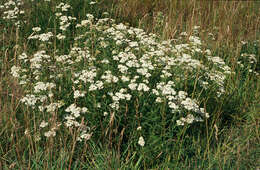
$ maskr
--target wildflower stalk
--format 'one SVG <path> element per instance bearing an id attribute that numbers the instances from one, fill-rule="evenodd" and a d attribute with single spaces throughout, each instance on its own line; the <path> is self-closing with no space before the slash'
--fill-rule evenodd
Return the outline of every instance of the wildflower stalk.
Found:
<path id="1" fill-rule="evenodd" d="M 69 159 L 69 163 L 68 170 L 70 170 L 72 165 L 72 161 L 75 149 L 75 148 L 77 141 L 77 132 L 75 131 L 73 135 L 72 146 Z"/>

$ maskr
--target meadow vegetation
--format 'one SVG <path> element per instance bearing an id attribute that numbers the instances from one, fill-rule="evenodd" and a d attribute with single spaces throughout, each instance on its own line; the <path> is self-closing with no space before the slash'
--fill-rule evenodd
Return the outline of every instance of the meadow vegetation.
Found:
<path id="1" fill-rule="evenodd" d="M 259 124 L 260 114 L 260 69 L 259 32 L 260 16 L 259 11 L 260 3 L 256 2 L 225 1 L 209 2 L 190 0 L 179 1 L 175 0 L 142 1 L 134 0 L 105 0 L 101 1 L 85 0 L 5 0 L 0 2 L 0 29 L 1 33 L 0 52 L 0 169 L 255 169 L 260 168 Z"/>

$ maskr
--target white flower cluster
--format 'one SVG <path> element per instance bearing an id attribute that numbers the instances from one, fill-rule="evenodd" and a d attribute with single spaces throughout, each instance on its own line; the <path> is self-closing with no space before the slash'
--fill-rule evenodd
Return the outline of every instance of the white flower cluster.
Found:
<path id="1" fill-rule="evenodd" d="M 86 92 L 85 91 L 81 91 L 77 90 L 75 91 L 74 92 L 74 97 L 75 99 L 80 97 L 84 97 Z"/>
<path id="2" fill-rule="evenodd" d="M 70 51 L 69 55 L 75 58 L 75 62 L 81 62 L 82 60 L 86 60 L 90 59 L 89 61 L 91 62 L 92 60 L 90 58 L 90 53 L 88 49 L 86 48 L 83 49 L 79 47 L 72 47 L 71 51 Z M 73 61 L 72 62 L 73 64 Z"/>
<path id="3" fill-rule="evenodd" d="M 90 128 L 83 128 L 83 124 L 78 122 L 77 119 L 78 118 L 80 117 L 80 114 L 88 112 L 88 109 L 85 107 L 77 107 L 75 103 L 74 103 L 67 107 L 68 108 L 64 111 L 71 113 L 70 114 L 65 116 L 65 123 L 66 127 L 71 128 L 79 128 L 81 133 L 80 134 L 77 138 L 77 141 L 80 141 L 85 140 L 85 141 L 90 139 L 92 135 L 92 133 L 90 133 Z"/>
<path id="4" fill-rule="evenodd" d="M 97 68 L 93 67 L 89 70 L 82 70 L 81 72 L 73 74 L 75 75 L 75 79 L 76 78 L 79 80 L 74 80 L 74 83 L 77 84 L 80 82 L 78 81 L 83 81 L 85 83 L 89 82 L 90 83 L 94 83 L 94 80 L 97 74 L 96 69 Z"/>
<path id="5" fill-rule="evenodd" d="M 110 104 L 110 107 L 116 109 L 116 110 L 119 109 L 120 103 L 118 103 L 122 100 L 130 101 L 132 96 L 131 94 L 127 93 L 127 89 L 121 88 L 118 93 L 117 91 L 115 94 L 111 92 L 109 94 L 111 97 L 113 101 L 114 102 Z"/>
<path id="6" fill-rule="evenodd" d="M 47 125 L 48 127 L 48 122 L 42 121 L 39 127 L 42 128 L 46 127 Z"/>
<path id="7" fill-rule="evenodd" d="M 247 57 L 249 61 L 251 64 L 256 63 L 257 63 L 256 55 L 255 54 L 251 54 L 243 53 L 240 55 L 243 57 Z"/>
<path id="8" fill-rule="evenodd" d="M 195 117 L 191 114 L 188 114 L 185 118 L 181 118 L 181 119 L 176 121 L 176 122 L 178 126 L 182 126 L 185 124 L 183 123 L 192 124 L 195 120 L 196 122 L 203 121 L 201 118 Z"/>
<path id="9" fill-rule="evenodd" d="M 11 71 L 12 76 L 16 78 L 19 78 L 20 77 L 19 73 L 21 68 L 18 66 L 19 67 L 15 66 L 12 66 Z"/>
<path id="10" fill-rule="evenodd" d="M 56 136 L 56 132 L 61 124 L 59 123 L 55 124 L 54 125 L 49 131 L 48 131 L 44 133 L 44 136 L 48 138 L 53 137 L 54 137 Z"/>
<path id="11" fill-rule="evenodd" d="M 206 81 L 210 80 L 213 81 L 218 87 L 218 96 L 222 95 L 225 91 L 224 85 L 224 81 L 228 75 L 232 74 L 231 68 L 224 62 L 224 60 L 217 56 L 212 56 L 212 52 L 208 49 L 201 49 L 202 45 L 201 41 L 199 37 L 195 35 L 193 35 L 187 38 L 191 41 L 186 44 L 175 45 L 175 49 L 174 51 L 178 53 L 176 54 L 181 54 L 182 56 L 181 58 L 177 57 L 175 61 L 171 60 L 170 59 L 170 63 L 174 66 L 177 60 L 178 65 L 185 65 L 190 67 L 186 68 L 192 72 L 198 69 L 205 72 L 204 73 L 204 74 L 200 76 L 198 81 L 201 86 L 206 90 L 209 86 L 209 82 Z M 193 59 L 191 55 L 196 54 L 196 53 L 200 53 L 201 54 L 207 59 L 207 63 L 203 63 L 197 59 Z M 194 29 L 195 34 L 198 34 L 198 30 L 199 28 L 197 25 Z M 189 36 L 184 32 L 180 35 L 187 36 Z M 181 37 L 180 36 L 180 41 L 182 41 Z M 186 53 L 189 52 L 190 54 Z"/>
<path id="12" fill-rule="evenodd" d="M 51 129 L 51 130 L 44 133 L 44 136 L 48 137 L 46 138 L 55 137 L 56 136 L 56 132 L 55 129 Z"/>
<path id="13" fill-rule="evenodd" d="M 90 139 L 92 137 L 93 133 L 92 131 L 91 133 L 91 128 L 83 124 L 81 124 L 79 128 L 80 129 L 80 133 L 78 137 L 77 136 L 77 141 L 84 141 L 82 140 L 86 141 Z"/>
<path id="14" fill-rule="evenodd" d="M 103 89 L 103 82 L 98 80 L 99 81 L 97 81 L 89 86 L 89 91 L 92 91 L 99 90 Z"/>
<path id="15" fill-rule="evenodd" d="M 31 94 L 32 95 L 27 94 L 26 96 L 21 99 L 21 102 L 25 103 L 26 105 L 34 107 L 36 103 L 39 98 L 38 99 L 35 95 Z"/>
<path id="16" fill-rule="evenodd" d="M 144 138 L 141 136 L 140 135 L 138 142 L 139 145 L 143 147 L 145 144 Z"/>
<path id="17" fill-rule="evenodd" d="M 56 103 L 51 103 L 48 105 L 47 105 L 41 109 L 47 108 L 46 109 L 46 110 L 48 113 L 52 113 L 56 111 L 64 105 L 64 103 L 60 102 Z"/>
<path id="18" fill-rule="evenodd" d="M 57 8 L 55 9 L 61 9 L 62 12 L 67 12 L 71 7 L 69 4 L 61 3 L 55 7 Z"/>
<path id="19" fill-rule="evenodd" d="M 70 129 L 80 129 L 88 120 L 90 114 L 83 114 L 91 112 L 91 119 L 100 116 L 106 120 L 109 118 L 108 114 L 113 113 L 110 117 L 111 120 L 114 114 L 119 114 L 128 109 L 132 111 L 134 107 L 140 104 L 139 108 L 147 107 L 148 111 L 153 109 L 157 109 L 159 105 L 165 107 L 165 112 L 175 119 L 177 125 L 189 124 L 201 121 L 209 117 L 204 108 L 200 108 L 200 99 L 197 95 L 187 93 L 190 87 L 185 87 L 189 82 L 198 79 L 198 86 L 203 90 L 209 90 L 212 84 L 217 84 L 218 90 L 222 95 L 225 91 L 224 87 L 225 75 L 230 73 L 230 69 L 220 57 L 212 57 L 210 50 L 202 50 L 201 46 L 202 42 L 197 36 L 193 35 L 189 37 L 187 43 L 172 44 L 172 40 L 162 41 L 154 34 L 147 34 L 141 29 L 129 27 L 121 23 L 117 24 L 111 19 L 106 18 L 97 20 L 91 14 L 87 14 L 87 18 L 80 21 L 76 27 L 77 31 L 75 41 L 69 52 L 65 54 L 55 51 L 56 47 L 52 49 L 56 52 L 49 55 L 48 50 L 39 50 L 29 57 L 23 52 L 18 58 L 22 64 L 12 67 L 11 72 L 13 76 L 24 81 L 27 77 L 21 77 L 27 72 L 31 82 L 30 89 L 22 100 L 26 105 L 30 106 L 50 115 L 54 115 L 66 111 L 64 125 Z M 64 15 L 72 6 L 62 3 L 57 6 L 56 18 L 58 16 L 61 32 L 55 37 L 61 40 L 66 39 L 65 32 L 70 25 L 73 17 Z M 38 39 L 45 42 L 54 40 L 52 32 L 40 34 L 41 28 L 33 27 L 33 33 L 28 39 Z M 93 134 L 90 130 L 81 130 L 77 140 L 89 140 Z M 202 59 L 195 57 L 202 55 L 205 57 L 207 61 L 215 64 L 214 67 L 207 67 Z M 56 129 L 51 128 L 44 136 L 51 137 L 56 135 Z M 140 136 L 138 142 L 141 147 L 145 145 L 144 137 Z M 44 122 L 39 126 L 42 128 L 49 126 L 50 122 Z M 152 105 L 146 106 L 141 106 L 141 102 Z M 96 39 L 92 40 L 94 34 Z M 195 55 L 197 52 L 201 55 Z"/>
<path id="20" fill-rule="evenodd" d="M 65 15 L 64 13 L 68 12 L 68 10 L 72 8 L 71 7 L 69 4 L 66 4 L 62 2 L 60 4 L 56 6 L 57 13 L 56 11 L 55 15 L 58 19 L 60 21 L 59 24 L 59 28 L 62 32 L 63 33 L 58 33 L 56 36 L 57 39 L 60 40 L 64 40 L 66 37 L 65 33 L 64 33 L 71 24 L 72 21 L 77 19 L 74 17 Z"/>
<path id="21" fill-rule="evenodd" d="M 72 114 L 74 118 L 78 118 L 80 115 L 80 113 L 85 113 L 89 110 L 85 107 L 81 108 L 76 106 L 76 104 L 72 104 L 64 111 L 69 112 Z"/>
<path id="22" fill-rule="evenodd" d="M 92 137 L 92 133 L 87 133 L 86 131 L 82 131 L 79 137 L 77 137 L 77 141 L 82 141 L 82 140 L 86 141 L 90 139 Z"/>
<path id="23" fill-rule="evenodd" d="M 49 41 L 52 36 L 53 38 L 53 33 L 51 32 L 44 33 L 40 34 L 36 34 L 34 33 L 38 32 L 39 28 L 38 30 L 34 29 L 34 32 L 27 38 L 30 39 L 34 39 L 44 42 L 48 42 Z"/>
<path id="24" fill-rule="evenodd" d="M 103 75 L 101 76 L 101 80 L 102 79 L 107 83 L 117 83 L 119 79 L 117 79 L 119 78 L 111 74 L 113 73 L 109 70 L 106 70 L 108 71 L 105 71 Z"/>
<path id="25" fill-rule="evenodd" d="M 259 61 L 257 59 L 255 54 L 242 53 L 240 58 L 241 58 L 238 62 L 237 60 L 237 64 L 241 67 L 239 68 L 245 69 L 246 67 L 249 73 L 253 73 L 257 76 L 259 76 L 259 72 L 255 71 L 255 67 L 254 69 L 255 66 L 256 68 Z"/>
<path id="26" fill-rule="evenodd" d="M 167 100 L 169 108 L 171 109 L 173 113 L 180 112 L 180 110 L 181 108 L 186 109 L 186 110 L 195 112 L 199 114 L 203 117 L 209 118 L 208 117 L 208 113 L 205 113 L 203 108 L 199 108 L 198 104 L 197 103 L 194 99 L 189 98 L 187 93 L 183 91 L 178 91 L 178 94 L 174 89 L 174 82 L 170 81 L 166 84 L 163 82 L 158 83 L 156 87 L 158 88 L 152 90 L 154 94 L 158 96 L 156 99 L 157 104 L 158 103 L 162 103 L 162 97 L 165 97 Z M 193 120 L 202 120 L 201 118 L 197 117 Z"/>
<path id="27" fill-rule="evenodd" d="M 41 82 L 37 82 L 34 87 L 34 92 L 37 93 L 41 92 L 42 91 L 46 91 L 48 88 L 50 90 L 56 86 L 54 83 L 52 83 L 46 82 L 48 83 Z"/>
<path id="28" fill-rule="evenodd" d="M 92 24 L 93 20 L 94 20 L 94 16 L 91 14 L 87 14 L 86 13 L 87 19 L 81 21 L 81 23 L 76 25 L 76 28 L 85 27 L 90 26 L 91 28 Z"/>

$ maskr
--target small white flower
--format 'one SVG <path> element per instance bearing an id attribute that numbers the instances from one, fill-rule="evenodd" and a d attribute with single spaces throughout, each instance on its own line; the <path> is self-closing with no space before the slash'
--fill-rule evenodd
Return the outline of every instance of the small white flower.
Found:
<path id="1" fill-rule="evenodd" d="M 48 124 L 48 122 L 42 121 L 40 125 L 40 128 L 43 128 L 47 126 Z"/>
<path id="2" fill-rule="evenodd" d="M 185 32 L 183 32 L 179 35 L 184 36 L 186 36 L 189 35 Z"/>
<path id="3" fill-rule="evenodd" d="M 143 128 L 140 126 L 136 128 L 138 129 L 137 130 L 139 131 Z"/>
<path id="4" fill-rule="evenodd" d="M 38 106 L 39 109 L 42 113 L 44 111 L 44 107 L 42 106 Z"/>
<path id="5" fill-rule="evenodd" d="M 96 2 L 92 1 L 88 4 L 92 5 L 98 3 Z"/>
<path id="6" fill-rule="evenodd" d="M 126 30 L 127 28 L 124 24 L 120 23 L 121 24 L 116 25 L 116 29 L 121 30 Z"/>
<path id="7" fill-rule="evenodd" d="M 58 38 L 56 39 L 62 40 L 66 38 L 66 36 L 61 34 L 60 32 L 56 37 Z"/>
<path id="8" fill-rule="evenodd" d="M 18 78 L 19 76 L 20 67 L 13 66 L 11 69 L 11 72 L 12 76 Z"/>
<path id="9" fill-rule="evenodd" d="M 130 100 L 132 96 L 129 94 L 125 94 L 125 99 L 129 101 Z"/>
<path id="10" fill-rule="evenodd" d="M 135 41 L 133 42 L 129 42 L 129 46 L 132 47 L 138 47 L 138 43 Z"/>
<path id="11" fill-rule="evenodd" d="M 27 54 L 26 53 L 22 53 L 22 54 L 18 56 L 19 60 L 23 60 L 28 58 Z"/>
<path id="12" fill-rule="evenodd" d="M 47 85 L 43 82 L 37 82 L 34 88 L 34 92 L 36 93 L 40 93 L 38 92 L 43 91 L 47 89 Z"/>
<path id="13" fill-rule="evenodd" d="M 62 13 L 56 13 L 54 14 L 58 17 L 62 15 Z"/>
<path id="14" fill-rule="evenodd" d="M 84 97 L 85 96 L 85 92 L 83 91 L 84 92 L 80 92 L 79 90 L 75 90 L 77 91 L 74 91 L 74 97 L 75 99 L 80 97 Z"/>
<path id="15" fill-rule="evenodd" d="M 88 140 L 91 138 L 92 134 L 82 134 L 80 137 L 83 139 Z"/>
<path id="16" fill-rule="evenodd" d="M 139 136 L 138 144 L 143 147 L 145 144 L 144 138 L 141 136 L 140 138 Z"/>
<path id="17" fill-rule="evenodd" d="M 157 103 L 161 103 L 162 101 L 163 100 L 159 97 L 157 97 L 155 102 Z"/>
<path id="18" fill-rule="evenodd" d="M 176 120 L 177 126 L 183 126 L 184 124 L 185 123 L 181 120 L 177 120 L 177 122 Z"/>
<path id="19" fill-rule="evenodd" d="M 149 87 L 145 84 L 144 83 L 140 83 L 138 86 L 137 90 L 140 91 L 142 90 L 146 92 L 147 91 L 149 91 Z"/>
<path id="20" fill-rule="evenodd" d="M 179 99 L 184 100 L 186 98 L 187 94 L 187 93 L 183 91 L 179 91 L 178 94 Z"/>
<path id="21" fill-rule="evenodd" d="M 49 98 L 51 98 L 55 95 L 51 92 L 48 94 Z"/>
<path id="22" fill-rule="evenodd" d="M 154 89 L 152 89 L 152 93 L 158 96 L 159 94 L 158 90 Z"/>
<path id="23" fill-rule="evenodd" d="M 86 15 L 89 20 L 93 20 L 94 18 L 95 17 L 91 14 L 86 14 Z"/>
<path id="24" fill-rule="evenodd" d="M 169 102 L 169 107 L 172 109 L 176 110 L 180 107 L 177 105 L 173 102 Z"/>
<path id="25" fill-rule="evenodd" d="M 188 114 L 186 118 L 186 122 L 189 124 L 193 123 L 193 122 L 195 119 L 193 115 L 192 114 Z"/>
<path id="26" fill-rule="evenodd" d="M 101 108 L 101 103 L 97 103 L 96 106 L 97 108 Z"/>
<path id="27" fill-rule="evenodd" d="M 40 27 L 35 27 L 31 29 L 35 32 L 37 32 L 41 31 L 41 28 Z"/>
<path id="28" fill-rule="evenodd" d="M 97 90 L 97 86 L 95 84 L 91 84 L 89 87 L 89 91 L 92 91 Z"/>
<path id="29" fill-rule="evenodd" d="M 132 83 L 128 85 L 129 89 L 134 90 L 136 89 L 137 85 L 136 83 Z"/>
<path id="30" fill-rule="evenodd" d="M 85 107 L 83 107 L 81 110 L 82 113 L 85 113 L 89 110 Z"/>
<path id="31" fill-rule="evenodd" d="M 40 141 L 41 139 L 40 134 L 35 134 L 34 138 L 36 142 Z"/>
<path id="32" fill-rule="evenodd" d="M 121 78 L 122 81 L 125 82 L 126 82 L 130 80 L 129 77 L 123 75 Z"/>
<path id="33" fill-rule="evenodd" d="M 88 26 L 86 25 L 91 24 L 91 21 L 89 20 L 82 20 L 81 22 L 81 26 Z"/>
<path id="34" fill-rule="evenodd" d="M 29 130 L 27 128 L 24 133 L 25 135 L 29 135 Z"/>
<path id="35" fill-rule="evenodd" d="M 50 131 L 46 132 L 45 131 L 44 136 L 46 136 L 47 138 L 56 136 L 56 132 L 53 130 Z"/>

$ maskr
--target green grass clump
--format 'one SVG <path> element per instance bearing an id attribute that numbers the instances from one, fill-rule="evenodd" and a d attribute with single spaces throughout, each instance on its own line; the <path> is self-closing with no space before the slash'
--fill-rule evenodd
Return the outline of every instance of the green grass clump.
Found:
<path id="1" fill-rule="evenodd" d="M 257 104 L 259 100 L 259 69 L 259 46 L 256 42 L 243 44 L 235 62 L 230 53 L 223 48 L 213 51 L 208 47 L 207 42 L 201 40 L 200 26 L 195 26 L 190 33 L 180 32 L 178 39 L 161 40 L 158 35 L 146 33 L 143 29 L 132 27 L 126 24 L 118 23 L 99 8 L 102 4 L 92 1 L 45 1 L 44 2 L 10 1 L 3 3 L 1 10 L 5 11 L 0 21 L 5 24 L 2 34 L 1 65 L 1 104 L 1 129 L 0 168 L 58 169 L 106 169 L 106 165 L 111 169 L 154 169 L 192 168 L 225 168 L 235 167 L 247 168 L 256 167 L 254 152 L 248 151 L 250 147 L 256 148 L 258 130 L 247 131 L 252 124 L 257 125 Z M 247 133 L 253 135 L 248 140 L 245 135 L 240 138 L 234 124 L 240 120 L 247 122 L 240 126 Z M 245 141 L 250 141 L 254 144 L 242 149 L 243 153 L 237 151 Z M 246 165 L 235 162 L 238 158 L 251 164 Z M 227 147 L 233 144 L 233 139 L 238 141 L 238 145 Z M 239 157 L 245 154 L 245 160 Z M 227 138 L 231 132 L 233 135 Z"/>

